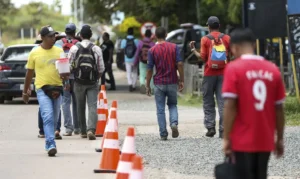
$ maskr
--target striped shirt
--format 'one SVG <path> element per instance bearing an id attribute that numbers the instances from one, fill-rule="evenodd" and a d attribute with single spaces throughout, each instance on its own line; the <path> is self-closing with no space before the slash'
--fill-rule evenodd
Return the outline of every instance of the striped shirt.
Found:
<path id="1" fill-rule="evenodd" d="M 154 84 L 157 85 L 177 84 L 178 82 L 177 69 L 177 63 L 182 61 L 182 59 L 180 55 L 180 51 L 177 45 L 172 43 L 166 42 L 158 44 L 157 44 L 149 50 L 148 55 L 148 69 L 152 70 L 155 65 L 156 69 L 156 73 L 154 77 Z"/>

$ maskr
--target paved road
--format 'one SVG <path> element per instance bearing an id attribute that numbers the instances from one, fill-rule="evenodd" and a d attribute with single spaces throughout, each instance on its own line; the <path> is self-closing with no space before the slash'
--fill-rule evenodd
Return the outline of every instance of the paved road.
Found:
<path id="1" fill-rule="evenodd" d="M 92 169 L 97 169 L 99 165 L 101 154 L 94 152 L 94 148 L 100 146 L 101 138 L 99 138 L 95 141 L 89 141 L 78 136 L 64 137 L 62 141 L 57 141 L 58 151 L 57 157 L 49 158 L 43 149 L 44 145 L 44 139 L 37 139 L 38 132 L 37 121 L 38 105 L 36 101 L 32 101 L 26 106 L 19 98 L 9 103 L 0 106 L 0 112 L 1 116 L 0 123 L 0 174 L 1 178 L 10 179 L 61 179 L 65 178 L 80 179 L 84 178 L 93 179 L 112 179 L 115 175 L 94 174 Z M 118 91 L 108 93 L 108 97 L 109 101 L 118 100 L 119 104 L 118 113 L 120 131 L 119 129 L 120 142 L 122 143 L 128 126 L 135 126 L 137 134 L 141 136 L 150 134 L 155 142 L 158 137 L 158 129 L 156 120 L 155 107 L 153 99 L 136 93 L 133 94 L 128 92 L 125 80 L 125 74 L 119 71 L 116 75 L 118 82 Z M 202 123 L 198 120 L 203 118 L 202 111 L 196 108 L 180 107 L 180 132 L 183 137 L 178 140 L 182 141 L 190 137 L 203 135 L 204 130 Z M 211 178 L 211 176 L 204 177 L 194 174 L 184 174 L 169 167 L 157 167 L 154 165 L 149 165 L 148 159 L 160 161 L 159 154 L 153 154 L 154 158 L 146 158 L 145 165 L 145 178 L 154 179 L 200 179 Z M 138 141 L 142 141 L 143 137 L 139 137 Z"/>
<path id="2" fill-rule="evenodd" d="M 38 104 L 34 98 L 28 105 L 23 104 L 20 98 L 0 106 L 0 112 L 1 116 L 0 123 L 0 176 L 7 179 L 42 179 L 65 178 L 90 178 L 101 178 L 106 179 L 114 178 L 114 175 L 93 174 L 93 169 L 98 168 L 101 154 L 94 152 L 94 148 L 100 146 L 101 138 L 95 141 L 89 141 L 84 139 L 80 139 L 79 136 L 65 137 L 61 141 L 57 141 L 58 153 L 56 158 L 49 158 L 44 150 L 44 139 L 37 138 L 38 131 L 37 122 Z M 133 94 L 129 93 L 125 84 L 124 73 L 120 73 L 116 75 L 119 83 L 118 91 L 108 93 L 108 97 L 109 101 L 114 100 L 118 100 L 119 104 L 118 117 L 119 115 L 120 129 L 119 134 L 122 142 L 125 136 L 127 127 L 132 125 L 136 127 L 137 132 L 144 133 L 150 133 L 157 134 L 156 117 L 153 99 L 146 96 L 143 96 L 137 93 Z M 146 106 L 149 102 L 152 103 L 151 108 Z M 191 113 L 186 115 L 188 118 L 192 117 Z M 135 104 L 127 105 L 130 101 Z M 142 104 L 142 109 L 140 109 Z"/>

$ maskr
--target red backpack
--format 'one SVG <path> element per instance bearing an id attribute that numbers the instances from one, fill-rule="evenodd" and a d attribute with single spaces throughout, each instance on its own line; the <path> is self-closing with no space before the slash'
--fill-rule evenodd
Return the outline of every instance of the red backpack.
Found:
<path id="1" fill-rule="evenodd" d="M 71 39 L 63 38 L 62 40 L 63 44 L 62 49 L 63 47 L 64 52 L 69 52 L 69 51 L 73 45 L 74 45 L 78 42 L 80 42 L 76 39 Z"/>
<path id="2" fill-rule="evenodd" d="M 141 49 L 140 60 L 141 62 L 147 64 L 148 58 L 148 52 L 151 47 L 150 44 L 150 42 L 147 42 L 143 41 L 143 45 Z"/>

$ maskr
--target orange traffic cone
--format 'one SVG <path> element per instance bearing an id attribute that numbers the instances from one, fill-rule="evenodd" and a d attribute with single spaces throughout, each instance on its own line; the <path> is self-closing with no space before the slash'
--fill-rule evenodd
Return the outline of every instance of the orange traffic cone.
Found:
<path id="1" fill-rule="evenodd" d="M 116 179 L 128 179 L 129 177 L 130 171 L 132 167 L 132 160 L 136 153 L 135 146 L 135 132 L 133 127 L 129 127 L 127 131 L 127 136 L 125 137 L 124 144 L 122 149 L 122 153 L 120 159 L 117 170 L 117 174 Z"/>
<path id="2" fill-rule="evenodd" d="M 111 119 L 107 122 L 109 122 L 107 126 L 107 132 L 105 136 L 103 147 L 103 150 L 101 158 L 100 169 L 95 169 L 94 172 L 97 173 L 116 173 L 117 166 L 118 166 L 120 155 L 119 156 L 120 151 L 119 146 L 119 142 L 118 131 L 116 127 L 116 110 L 112 110 L 111 115 Z"/>
<path id="3" fill-rule="evenodd" d="M 104 104 L 105 110 L 106 120 L 107 118 L 106 122 L 109 118 L 108 119 L 109 116 L 108 103 L 108 101 L 105 97 L 104 99 Z"/>
<path id="4" fill-rule="evenodd" d="M 129 179 L 141 179 L 145 178 L 143 176 L 143 170 L 142 157 L 138 155 L 135 155 L 132 161 L 132 170 L 130 172 Z"/>
<path id="5" fill-rule="evenodd" d="M 106 133 L 108 128 L 107 127 L 108 124 L 110 119 L 111 119 L 111 111 L 113 110 L 117 110 L 117 101 L 113 101 L 112 104 L 111 108 L 110 109 L 109 115 L 106 125 L 104 133 L 104 138 L 103 136 L 100 148 L 96 148 L 95 151 L 98 152 L 102 152 L 104 142 Z M 117 122 L 115 123 L 117 124 L 116 128 L 118 128 L 118 120 L 116 119 Z"/>
<path id="6" fill-rule="evenodd" d="M 105 128 L 107 120 L 106 121 L 105 106 L 104 101 L 104 97 L 103 93 L 100 93 L 99 96 L 99 101 L 97 105 L 98 120 L 97 123 L 95 135 L 98 137 L 102 137 L 104 133 Z"/>
<path id="7" fill-rule="evenodd" d="M 103 95 L 104 99 L 107 99 L 106 93 L 106 89 L 105 85 L 101 85 L 101 88 L 100 93 L 103 93 L 104 97 Z"/>
<path id="8" fill-rule="evenodd" d="M 107 123 L 109 113 L 108 106 L 108 101 L 106 91 L 106 86 L 105 85 L 101 85 L 101 89 L 100 93 L 103 93 L 104 104 L 105 108 L 106 121 Z"/>

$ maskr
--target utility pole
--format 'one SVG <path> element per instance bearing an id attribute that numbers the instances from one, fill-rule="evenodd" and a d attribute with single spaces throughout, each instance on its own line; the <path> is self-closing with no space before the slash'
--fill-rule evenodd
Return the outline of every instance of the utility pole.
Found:
<path id="1" fill-rule="evenodd" d="M 248 27 L 248 1 L 246 0 L 242 0 L 242 15 L 243 23 L 243 27 Z"/>
<path id="2" fill-rule="evenodd" d="M 78 13 L 77 0 L 73 0 L 74 10 L 73 14 L 74 12 L 74 25 L 75 23 L 78 27 L 78 20 L 77 22 Z"/>
<path id="3" fill-rule="evenodd" d="M 83 0 L 80 0 L 80 25 L 79 23 L 80 29 L 83 25 L 83 19 L 84 9 L 83 4 Z"/>
<path id="4" fill-rule="evenodd" d="M 200 7 L 200 0 L 196 0 L 196 4 L 197 14 L 198 25 L 200 25 L 201 21 Z"/>
<path id="5" fill-rule="evenodd" d="M 169 22 L 169 18 L 165 16 L 162 16 L 161 19 L 161 26 L 164 27 L 168 32 Z"/>

